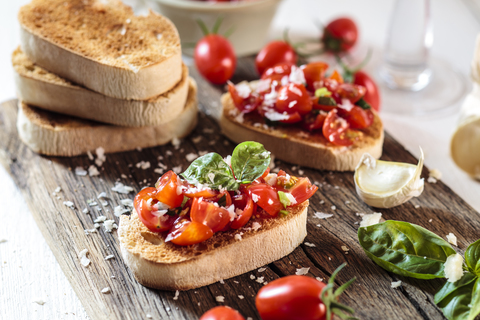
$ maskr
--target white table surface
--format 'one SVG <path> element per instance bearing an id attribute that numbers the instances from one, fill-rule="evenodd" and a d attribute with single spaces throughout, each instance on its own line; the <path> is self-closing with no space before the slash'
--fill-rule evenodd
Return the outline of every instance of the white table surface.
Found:
<path id="1" fill-rule="evenodd" d="M 34 221 L 19 191 L 3 167 L 0 167 L 0 239 L 8 240 L 0 244 L 0 319 L 88 319 L 86 313 L 60 268 Z M 315 19 L 324 22 L 338 15 L 348 15 L 354 17 L 360 26 L 361 38 L 362 43 L 373 48 L 379 48 L 383 46 L 393 1 L 357 0 L 328 1 L 323 0 L 285 0 L 281 6 L 272 26 L 270 38 L 280 37 L 284 28 L 288 26 L 293 36 L 299 35 L 314 36 L 319 35 L 314 23 Z M 447 116 L 431 119 L 395 116 L 381 113 L 387 131 L 404 146 L 415 155 L 419 155 L 418 145 L 422 146 L 426 156 L 425 162 L 428 167 L 439 169 L 443 174 L 442 180 L 479 212 L 480 210 L 480 183 L 471 179 L 454 165 L 449 155 L 449 141 L 458 117 L 458 112 Z M 435 42 L 431 54 L 448 62 L 468 78 L 476 36 L 480 29 L 480 19 L 474 16 L 472 9 L 459 0 L 432 0 L 435 29 Z M 0 49 L 0 102 L 16 97 L 13 81 L 13 73 L 10 63 L 10 55 L 19 42 L 18 24 L 16 18 L 19 7 L 29 0 L 2 0 L 0 6 L 0 38 L 2 42 Z M 40 305 L 32 301 L 40 299 L 46 304 Z"/>

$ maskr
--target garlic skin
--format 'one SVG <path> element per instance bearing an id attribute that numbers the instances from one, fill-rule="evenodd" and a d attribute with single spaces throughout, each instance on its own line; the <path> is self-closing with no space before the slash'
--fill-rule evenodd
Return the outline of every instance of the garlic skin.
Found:
<path id="1" fill-rule="evenodd" d="M 367 153 L 363 155 L 355 170 L 354 179 L 357 193 L 362 200 L 369 206 L 380 208 L 391 208 L 402 204 L 414 197 L 420 196 L 424 188 L 424 179 L 420 177 L 423 167 L 424 157 L 423 150 L 421 150 L 421 156 L 417 165 L 395 162 L 377 160 Z"/>

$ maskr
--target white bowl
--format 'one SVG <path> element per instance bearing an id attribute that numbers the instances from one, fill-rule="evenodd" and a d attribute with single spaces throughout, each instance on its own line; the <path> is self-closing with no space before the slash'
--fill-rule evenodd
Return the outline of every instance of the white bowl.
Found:
<path id="1" fill-rule="evenodd" d="M 218 34 L 221 34 L 233 27 L 234 31 L 228 38 L 232 44 L 237 56 L 244 56 L 256 53 L 264 46 L 266 37 L 272 20 L 279 4 L 281 0 L 249 0 L 230 2 L 218 2 L 220 3 L 186 0 L 148 0 L 150 6 L 156 11 L 169 18 L 176 26 L 179 32 L 184 49 L 184 53 L 192 54 L 193 50 L 188 48 L 188 44 L 194 44 L 203 37 L 203 33 L 197 22 L 198 19 L 202 20 L 210 31 L 219 17 L 224 18 Z"/>

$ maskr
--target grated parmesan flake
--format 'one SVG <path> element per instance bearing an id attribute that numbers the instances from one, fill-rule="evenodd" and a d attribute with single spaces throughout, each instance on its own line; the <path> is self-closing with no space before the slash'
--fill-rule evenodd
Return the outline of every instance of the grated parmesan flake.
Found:
<path id="1" fill-rule="evenodd" d="M 320 212 L 316 212 L 315 214 L 314 212 L 314 217 L 320 219 L 325 219 L 329 218 L 333 216 L 333 214 L 329 214 Z"/>
<path id="2" fill-rule="evenodd" d="M 117 193 L 126 194 L 127 194 L 133 191 L 134 190 L 133 188 L 129 186 L 125 186 L 124 184 L 120 182 L 116 182 L 115 186 L 110 190 L 117 192 Z"/>
<path id="3" fill-rule="evenodd" d="M 400 287 L 402 285 L 402 281 L 398 280 L 400 281 L 397 281 L 391 282 L 391 288 L 395 289 L 396 288 Z"/>
<path id="4" fill-rule="evenodd" d="M 187 161 L 191 162 L 198 158 L 198 155 L 194 153 L 190 153 L 185 156 Z"/>
<path id="5" fill-rule="evenodd" d="M 115 258 L 115 256 L 113 255 L 109 255 L 105 257 L 104 260 L 109 260 Z"/>
<path id="6" fill-rule="evenodd" d="M 224 296 L 216 296 L 215 298 L 217 302 L 224 302 L 224 298 L 225 300 Z"/>
<path id="7" fill-rule="evenodd" d="M 304 275 L 308 274 L 310 268 L 298 268 L 300 269 L 296 269 L 296 273 L 294 274 L 299 275 Z"/>
<path id="8" fill-rule="evenodd" d="M 91 177 L 100 175 L 100 173 L 95 165 L 90 165 L 88 169 L 88 173 Z"/>
<path id="9" fill-rule="evenodd" d="M 444 272 L 448 282 L 452 282 L 453 283 L 461 279 L 463 275 L 463 258 L 460 254 L 456 253 L 449 256 L 448 256 L 446 261 L 444 265 Z"/>
<path id="10" fill-rule="evenodd" d="M 446 237 L 448 242 L 456 246 L 458 246 L 457 243 L 457 238 L 453 233 L 449 233 Z"/>
<path id="11" fill-rule="evenodd" d="M 8 241 L 5 239 L 0 239 L 0 243 L 4 243 Z"/>
<path id="12" fill-rule="evenodd" d="M 47 302 L 45 300 L 41 299 L 36 299 L 31 302 L 35 303 L 39 305 L 43 305 L 42 306 Z"/>
<path id="13" fill-rule="evenodd" d="M 105 220 L 103 224 L 106 232 L 110 233 L 114 230 L 112 229 L 117 229 L 118 227 L 114 220 Z"/>
<path id="14" fill-rule="evenodd" d="M 85 267 L 87 267 L 90 263 L 91 261 L 86 256 L 89 250 L 85 249 L 81 251 L 80 250 L 79 256 L 81 265 Z"/>
<path id="15" fill-rule="evenodd" d="M 375 213 L 371 214 L 367 214 L 363 215 L 362 220 L 360 223 L 360 227 L 366 227 L 377 224 L 379 223 L 382 216 L 382 214 L 380 213 Z"/>
<path id="16" fill-rule="evenodd" d="M 108 287 L 106 287 L 102 289 L 101 292 L 101 293 L 106 294 L 111 293 L 111 289 Z"/>
<path id="17" fill-rule="evenodd" d="M 238 298 L 242 300 L 244 299 L 244 296 L 242 295 L 238 295 Z"/>
<path id="18" fill-rule="evenodd" d="M 260 272 L 260 273 L 265 271 L 266 270 L 268 269 L 265 267 L 261 267 L 263 268 L 260 268 L 256 271 Z"/>
<path id="19" fill-rule="evenodd" d="M 75 168 L 75 174 L 79 176 L 86 176 L 88 172 L 82 167 L 79 166 Z"/>
<path id="20" fill-rule="evenodd" d="M 143 170 L 149 169 L 151 166 L 151 165 L 149 161 L 140 161 L 140 162 L 136 164 L 136 165 L 137 168 L 141 168 Z"/>
<path id="21" fill-rule="evenodd" d="M 179 290 L 176 290 L 175 295 L 173 298 L 173 300 L 178 300 L 179 294 Z"/>
<path id="22" fill-rule="evenodd" d="M 75 209 L 75 206 L 73 202 L 69 201 L 64 201 L 63 204 L 68 207 L 72 209 Z"/>
<path id="23" fill-rule="evenodd" d="M 316 245 L 312 243 L 306 242 L 304 242 L 305 245 L 309 247 L 316 247 Z"/>

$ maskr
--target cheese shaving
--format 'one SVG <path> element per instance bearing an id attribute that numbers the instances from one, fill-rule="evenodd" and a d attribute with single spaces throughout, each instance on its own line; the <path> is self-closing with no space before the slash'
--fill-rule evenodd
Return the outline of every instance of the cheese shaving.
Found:
<path id="1" fill-rule="evenodd" d="M 311 268 L 298 268 L 300 269 L 296 269 L 296 273 L 294 274 L 299 275 L 304 275 L 308 274 L 308 273 L 310 269 Z"/>

